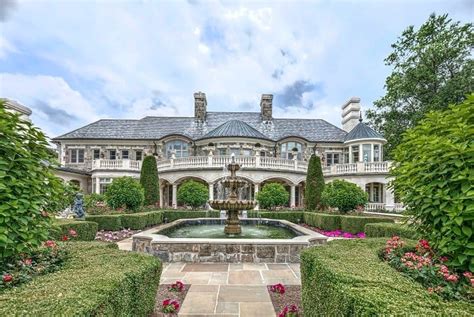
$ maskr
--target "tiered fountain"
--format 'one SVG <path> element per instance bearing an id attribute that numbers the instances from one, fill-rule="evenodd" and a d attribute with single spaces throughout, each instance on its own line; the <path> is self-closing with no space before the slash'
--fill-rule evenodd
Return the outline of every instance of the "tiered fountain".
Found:
<path id="1" fill-rule="evenodd" d="M 210 200 L 209 203 L 212 208 L 219 210 L 227 210 L 227 219 L 224 229 L 224 233 L 233 235 L 242 233 L 239 216 L 239 212 L 243 210 L 249 210 L 254 208 L 257 203 L 253 200 L 239 200 L 237 191 L 245 185 L 246 181 L 236 176 L 236 172 L 240 169 L 240 165 L 235 162 L 235 156 L 232 154 L 231 162 L 227 167 L 231 174 L 230 177 L 226 177 L 223 182 L 224 187 L 229 189 L 230 194 L 227 199 L 221 200 Z"/>

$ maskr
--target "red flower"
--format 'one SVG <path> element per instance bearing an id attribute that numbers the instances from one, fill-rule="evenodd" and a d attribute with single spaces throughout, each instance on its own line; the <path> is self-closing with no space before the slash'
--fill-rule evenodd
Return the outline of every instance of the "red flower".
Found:
<path id="1" fill-rule="evenodd" d="M 63 235 L 61 239 L 62 241 L 66 241 L 69 240 L 68 236 L 67 235 Z"/>
<path id="2" fill-rule="evenodd" d="M 4 274 L 3 277 L 3 282 L 8 283 L 12 281 L 13 280 L 13 276 L 10 274 Z"/>
<path id="3" fill-rule="evenodd" d="M 49 248 L 53 248 L 57 246 L 56 245 L 55 241 L 51 240 L 47 240 L 44 244 L 45 244 L 45 246 Z"/>
<path id="4" fill-rule="evenodd" d="M 164 306 L 168 306 L 170 304 L 171 300 L 172 299 L 165 299 L 162 304 Z"/>
<path id="5" fill-rule="evenodd" d="M 441 263 L 442 261 L 443 263 L 448 261 L 449 260 L 448 257 L 444 256 L 443 255 L 440 259 Z"/>
<path id="6" fill-rule="evenodd" d="M 69 228 L 69 234 L 73 237 L 77 237 L 77 232 L 75 230 L 71 228 L 70 230 Z"/>
<path id="7" fill-rule="evenodd" d="M 465 277 L 469 279 L 473 277 L 473 274 L 472 273 L 467 271 L 468 272 L 464 272 L 463 275 Z"/>
<path id="8" fill-rule="evenodd" d="M 184 288 L 184 284 L 180 281 L 176 281 L 176 282 L 170 285 L 169 290 L 171 291 L 182 292 Z"/>
<path id="9" fill-rule="evenodd" d="M 283 284 L 279 283 L 278 284 L 272 285 L 270 287 L 270 291 L 275 292 L 273 293 L 278 293 L 282 295 L 284 294 L 286 290 L 285 291 L 285 286 Z"/>
<path id="10" fill-rule="evenodd" d="M 180 306 L 179 302 L 177 300 L 171 299 L 167 298 L 169 299 L 165 299 L 162 304 L 163 308 L 162 307 L 163 312 L 168 313 L 173 313 L 179 310 Z"/>

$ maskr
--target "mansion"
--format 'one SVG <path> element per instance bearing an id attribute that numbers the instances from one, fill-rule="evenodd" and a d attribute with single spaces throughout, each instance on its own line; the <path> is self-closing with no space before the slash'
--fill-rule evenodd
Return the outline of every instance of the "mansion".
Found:
<path id="1" fill-rule="evenodd" d="M 304 188 L 309 158 L 313 153 L 321 157 L 325 180 L 343 179 L 355 183 L 367 192 L 370 198 L 366 210 L 398 210 L 402 208 L 401 204 L 395 202 L 393 194 L 387 187 L 390 163 L 383 158 L 383 147 L 387 140 L 363 122 L 360 113 L 360 98 L 352 98 L 341 106 L 342 130 L 322 119 L 302 119 L 274 118 L 272 114 L 272 94 L 263 94 L 260 101 L 260 112 L 208 112 L 206 94 L 199 92 L 194 94 L 194 117 L 162 117 L 148 116 L 137 120 L 103 119 L 52 139 L 57 146 L 60 165 L 56 174 L 65 180 L 77 183 L 85 193 L 103 193 L 114 178 L 125 176 L 139 177 L 143 158 L 147 155 L 156 155 L 160 186 L 160 206 L 164 208 L 178 208 L 177 190 L 184 181 L 191 179 L 204 183 L 209 187 L 209 199 L 217 198 L 219 190 L 218 183 L 228 173 L 225 169 L 233 154 L 242 168 L 237 174 L 248 181 L 244 197 L 251 200 L 267 182 L 278 182 L 283 184 L 290 194 L 289 208 L 303 208 Z"/>

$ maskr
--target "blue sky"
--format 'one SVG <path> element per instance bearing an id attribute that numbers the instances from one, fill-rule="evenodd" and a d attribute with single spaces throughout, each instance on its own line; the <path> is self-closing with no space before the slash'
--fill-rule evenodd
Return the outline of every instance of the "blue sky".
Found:
<path id="1" fill-rule="evenodd" d="M 274 117 L 323 118 L 340 127 L 340 105 L 352 96 L 361 97 L 363 109 L 369 108 L 375 100 L 384 94 L 384 82 L 391 69 L 382 61 L 391 51 L 390 46 L 408 25 L 420 26 L 432 12 L 449 14 L 455 20 L 466 22 L 473 20 L 473 1 L 243 1 L 105 1 L 78 0 L 72 1 L 30 1 L 0 0 L 0 96 L 17 100 L 33 110 L 32 121 L 53 137 L 102 118 L 140 118 L 147 115 L 181 116 L 193 114 L 193 91 L 203 91 L 207 95 L 209 111 L 258 111 L 261 93 L 274 93 Z"/>

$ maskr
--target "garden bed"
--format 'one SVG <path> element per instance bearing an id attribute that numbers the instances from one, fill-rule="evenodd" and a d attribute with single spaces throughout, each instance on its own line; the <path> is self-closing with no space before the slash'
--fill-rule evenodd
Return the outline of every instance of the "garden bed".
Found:
<path id="1" fill-rule="evenodd" d="M 301 285 L 285 285 L 285 294 L 280 294 L 276 292 L 272 292 L 270 289 L 270 285 L 268 288 L 269 294 L 275 311 L 277 315 L 287 306 L 295 305 L 298 307 L 299 315 L 297 316 L 304 316 L 302 307 L 301 302 Z"/>
<path id="2" fill-rule="evenodd" d="M 141 232 L 141 230 L 140 230 L 121 229 L 123 230 L 116 231 L 104 230 L 98 231 L 96 236 L 95 239 L 96 241 L 109 242 L 117 242 L 128 238 L 137 233 Z"/>
<path id="3" fill-rule="evenodd" d="M 163 305 L 163 301 L 167 299 L 176 300 L 178 301 L 181 307 L 184 300 L 191 285 L 185 284 L 181 292 L 169 291 L 171 284 L 164 284 L 159 286 L 158 291 L 156 297 L 156 302 L 155 309 L 151 317 L 155 317 L 170 316 L 163 313 L 162 311 Z M 171 314 L 171 316 L 177 315 L 179 309 L 175 314 Z"/>

